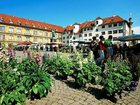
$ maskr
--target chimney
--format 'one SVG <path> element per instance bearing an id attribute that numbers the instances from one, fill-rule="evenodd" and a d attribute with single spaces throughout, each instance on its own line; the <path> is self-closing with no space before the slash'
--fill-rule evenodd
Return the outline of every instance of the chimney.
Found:
<path id="1" fill-rule="evenodd" d="M 129 35 L 133 34 L 132 33 L 132 27 L 133 21 L 132 23 L 132 18 L 130 16 L 128 23 L 129 21 Z"/>

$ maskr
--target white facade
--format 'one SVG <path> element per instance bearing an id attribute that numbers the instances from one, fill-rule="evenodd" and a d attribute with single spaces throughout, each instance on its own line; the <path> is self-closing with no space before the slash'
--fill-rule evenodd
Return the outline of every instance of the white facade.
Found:
<path id="1" fill-rule="evenodd" d="M 62 43 L 66 44 L 70 44 L 71 41 L 69 40 L 72 39 L 72 41 L 81 41 L 90 42 L 92 41 L 92 37 L 95 36 L 98 40 L 100 35 L 101 37 L 101 35 L 104 36 L 105 39 L 107 39 L 109 35 L 112 35 L 114 40 L 118 37 L 121 36 L 130 34 L 129 33 L 129 27 L 127 22 L 125 21 L 116 23 L 105 24 L 107 25 L 102 24 L 98 26 L 86 27 L 80 30 L 80 32 L 76 33 L 73 32 L 73 30 L 69 31 L 65 31 L 63 35 L 62 36 Z M 75 28 L 75 25 L 73 25 L 74 27 L 72 28 Z"/>

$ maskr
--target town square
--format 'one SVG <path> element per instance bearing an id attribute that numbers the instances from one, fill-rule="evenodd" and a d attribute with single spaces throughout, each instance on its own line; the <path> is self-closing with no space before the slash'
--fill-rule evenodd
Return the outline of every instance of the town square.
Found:
<path id="1" fill-rule="evenodd" d="M 37 0 L 33 1 L 29 0 L 1 0 L 0 3 L 0 105 L 140 105 L 140 80 L 139 82 L 140 74 L 140 15 L 138 13 L 140 1 L 136 0 L 132 2 L 129 0 L 120 1 L 116 0 L 110 0 L 106 1 L 102 0 L 51 0 Z"/>

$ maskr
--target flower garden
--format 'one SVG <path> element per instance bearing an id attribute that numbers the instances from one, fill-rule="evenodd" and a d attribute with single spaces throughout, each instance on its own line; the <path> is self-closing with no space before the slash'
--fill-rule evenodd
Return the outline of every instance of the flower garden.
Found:
<path id="1" fill-rule="evenodd" d="M 103 71 L 101 67 L 100 67 L 96 65 L 96 64 L 93 60 L 93 56 L 92 52 L 90 52 L 87 58 L 83 58 L 83 54 L 78 52 L 71 54 L 62 53 L 58 52 L 55 56 L 50 57 L 43 60 L 42 64 L 38 64 L 34 58 L 30 59 L 24 59 L 19 63 L 16 59 L 12 58 L 9 57 L 6 50 L 3 50 L 1 54 L 0 61 L 0 104 L 3 105 L 25 105 L 25 101 L 28 99 L 34 100 L 35 99 L 41 99 L 42 97 L 46 97 L 53 83 L 51 76 L 53 76 L 59 79 L 67 81 L 67 78 L 70 77 L 74 79 L 75 88 L 82 89 L 86 88 L 86 84 L 90 83 L 96 85 L 100 85 L 103 87 L 102 90 L 105 94 L 106 96 L 111 97 L 115 97 L 117 94 L 121 99 L 121 95 L 124 90 L 129 92 L 138 85 L 138 81 L 136 82 L 132 81 L 132 76 L 130 64 L 127 60 L 123 60 L 119 59 L 115 61 L 108 59 L 106 63 L 105 64 L 105 68 Z"/>

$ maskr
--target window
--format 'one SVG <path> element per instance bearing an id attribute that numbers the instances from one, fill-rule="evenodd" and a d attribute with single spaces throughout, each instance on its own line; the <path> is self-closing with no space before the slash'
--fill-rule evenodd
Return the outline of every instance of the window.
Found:
<path id="1" fill-rule="evenodd" d="M 89 33 L 89 36 L 92 36 L 92 33 Z"/>
<path id="2" fill-rule="evenodd" d="M 87 39 L 83 39 L 86 41 L 87 41 Z"/>
<path id="3" fill-rule="evenodd" d="M 37 35 L 37 31 L 33 31 L 33 35 Z"/>
<path id="4" fill-rule="evenodd" d="M 90 30 L 90 28 L 87 28 L 87 30 Z"/>
<path id="5" fill-rule="evenodd" d="M 13 35 L 9 35 L 9 40 L 13 40 Z"/>
<path id="6" fill-rule="evenodd" d="M 17 28 L 16 32 L 19 33 L 21 33 L 21 28 Z"/>
<path id="7" fill-rule="evenodd" d="M 117 30 L 113 30 L 113 34 L 117 34 Z"/>
<path id="8" fill-rule="evenodd" d="M 17 22 L 19 23 L 17 24 L 21 26 L 23 24 L 21 22 Z"/>
<path id="9" fill-rule="evenodd" d="M 122 29 L 118 31 L 120 32 L 118 33 L 123 33 L 123 29 Z"/>
<path id="10" fill-rule="evenodd" d="M 66 42 L 69 43 L 69 41 Z"/>
<path id="11" fill-rule="evenodd" d="M 17 36 L 17 41 L 21 41 L 22 40 L 21 36 Z"/>
<path id="12" fill-rule="evenodd" d="M 117 23 L 116 23 L 112 25 L 115 27 L 117 27 Z"/>
<path id="13" fill-rule="evenodd" d="M 75 37 L 73 37 L 73 40 L 75 40 Z"/>
<path id="14" fill-rule="evenodd" d="M 13 22 L 10 18 L 9 23 L 13 24 Z"/>
<path id="15" fill-rule="evenodd" d="M 112 24 L 109 24 L 108 27 L 112 27 Z"/>
<path id="16" fill-rule="evenodd" d="M 98 21 L 96 21 L 96 24 L 98 24 Z"/>
<path id="17" fill-rule="evenodd" d="M 9 27 L 9 32 L 12 33 L 14 32 L 14 27 Z"/>
<path id="18" fill-rule="evenodd" d="M 46 32 L 46 36 L 48 37 L 48 32 Z"/>
<path id="19" fill-rule="evenodd" d="M 123 25 L 122 21 L 120 24 L 119 22 L 119 26 L 122 26 Z"/>
<path id="20" fill-rule="evenodd" d="M 41 32 L 38 34 L 42 36 L 43 34 L 43 32 Z"/>
<path id="21" fill-rule="evenodd" d="M 62 42 L 65 43 L 65 41 Z"/>
<path id="22" fill-rule="evenodd" d="M 98 29 L 96 29 L 96 32 L 98 32 Z"/>
<path id="23" fill-rule="evenodd" d="M 30 29 L 26 28 L 25 30 L 26 32 L 24 33 L 29 34 L 30 34 Z"/>
<path id="24" fill-rule="evenodd" d="M 91 29 L 92 30 L 93 30 L 92 26 Z"/>
<path id="25" fill-rule="evenodd" d="M 30 41 L 30 36 L 26 36 L 26 41 Z"/>
<path id="26" fill-rule="evenodd" d="M 69 36 L 67 36 L 67 39 L 69 39 Z"/>
<path id="27" fill-rule="evenodd" d="M 5 35 L 0 35 L 0 40 L 5 40 Z"/>
<path id="28" fill-rule="evenodd" d="M 54 39 L 54 43 L 55 42 L 58 40 Z"/>
<path id="29" fill-rule="evenodd" d="M 103 25 L 102 28 L 105 28 L 105 25 Z"/>
<path id="30" fill-rule="evenodd" d="M 84 34 L 84 37 L 87 37 L 87 34 Z"/>
<path id="31" fill-rule="evenodd" d="M 116 41 L 117 39 L 117 37 L 113 37 L 113 40 Z"/>
<path id="32" fill-rule="evenodd" d="M 83 30 L 86 31 L 86 28 Z"/>
<path id="33" fill-rule="evenodd" d="M 92 41 L 92 39 L 89 39 L 89 41 Z"/>
<path id="34" fill-rule="evenodd" d="M 34 37 L 34 42 L 37 42 L 37 37 Z"/>
<path id="35" fill-rule="evenodd" d="M 112 31 L 108 31 L 108 34 L 112 34 Z"/>
<path id="36" fill-rule="evenodd" d="M 102 35 L 105 35 L 105 32 L 102 32 Z"/>
<path id="37" fill-rule="evenodd" d="M 65 39 L 65 37 L 62 38 Z"/>
<path id="38" fill-rule="evenodd" d="M 96 37 L 99 37 L 99 34 L 96 34 Z"/>
<path id="39" fill-rule="evenodd" d="M 82 37 L 81 33 L 79 36 L 80 37 Z"/>
<path id="40" fill-rule="evenodd" d="M 0 26 L 0 31 L 5 31 L 5 26 Z"/>

